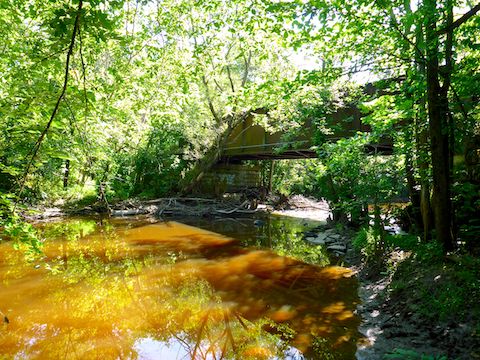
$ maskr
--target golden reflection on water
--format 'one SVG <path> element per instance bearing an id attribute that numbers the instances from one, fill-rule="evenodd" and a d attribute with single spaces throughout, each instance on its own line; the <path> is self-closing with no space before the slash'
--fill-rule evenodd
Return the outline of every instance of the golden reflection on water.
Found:
<path id="1" fill-rule="evenodd" d="M 349 270 L 341 267 L 318 267 L 277 255 L 271 250 L 240 247 L 235 241 L 224 236 L 175 222 L 160 223 L 137 227 L 115 226 L 108 222 L 77 221 L 43 226 L 43 235 L 51 240 L 45 242 L 43 259 L 27 263 L 20 252 L 14 251 L 9 243 L 0 243 L 0 309 L 8 319 L 0 328 L 0 358 L 77 359 L 221 359 L 248 359 L 301 358 L 300 350 L 307 358 L 330 359 L 354 359 L 359 319 L 352 313 L 356 303 L 356 281 Z"/>

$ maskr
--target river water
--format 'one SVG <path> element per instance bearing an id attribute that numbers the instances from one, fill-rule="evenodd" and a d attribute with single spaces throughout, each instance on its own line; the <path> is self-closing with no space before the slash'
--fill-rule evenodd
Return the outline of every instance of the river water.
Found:
<path id="1" fill-rule="evenodd" d="M 44 241 L 43 256 L 28 260 L 8 243 L 0 243 L 0 310 L 5 318 L 0 327 L 0 358 L 31 359 L 332 359 L 354 359 L 358 334 L 359 318 L 353 313 L 357 303 L 357 282 L 348 269 L 333 264 L 323 248 L 310 245 L 302 240 L 302 231 L 315 225 L 298 219 L 275 216 L 269 216 L 261 220 L 249 218 L 223 219 L 183 219 L 175 221 L 157 222 L 143 218 L 117 220 L 113 219 L 75 218 L 37 226 Z"/>

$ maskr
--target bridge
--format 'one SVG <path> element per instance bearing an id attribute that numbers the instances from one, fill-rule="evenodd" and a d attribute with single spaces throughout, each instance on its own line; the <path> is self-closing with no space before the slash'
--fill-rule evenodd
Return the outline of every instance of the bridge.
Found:
<path id="1" fill-rule="evenodd" d="M 227 139 L 218 162 L 204 176 L 197 189 L 202 193 L 213 193 L 217 195 L 227 191 L 237 191 L 247 188 L 259 187 L 261 183 L 260 166 L 247 166 L 241 164 L 243 160 L 270 160 L 293 159 L 314 158 L 318 156 L 313 142 L 314 128 L 311 123 L 304 125 L 294 138 L 286 139 L 286 132 L 278 131 L 270 134 L 264 127 L 255 123 L 255 114 L 251 114 L 235 128 Z M 358 108 L 352 107 L 340 108 L 327 119 L 332 133 L 324 136 L 326 141 L 334 142 L 342 138 L 351 137 L 358 132 L 368 132 L 372 129 L 362 122 L 362 115 Z M 365 151 L 371 153 L 391 154 L 393 149 L 392 139 L 384 139 L 378 143 L 367 145 Z"/>
<path id="2" fill-rule="evenodd" d="M 318 156 L 314 147 L 313 140 L 314 128 L 311 123 L 305 125 L 293 139 L 286 140 L 285 132 L 278 131 L 270 134 L 264 127 L 255 123 L 255 115 L 250 115 L 232 131 L 224 146 L 220 160 L 221 163 L 237 163 L 243 160 L 262 160 L 314 158 Z M 362 122 L 362 115 L 359 109 L 355 107 L 345 107 L 330 115 L 327 121 L 332 133 L 324 136 L 326 141 L 334 142 L 342 138 L 351 137 L 358 132 L 370 132 L 371 128 Z M 385 139 L 376 144 L 370 144 L 366 146 L 366 151 L 375 153 L 392 154 L 393 145 L 391 139 Z"/>

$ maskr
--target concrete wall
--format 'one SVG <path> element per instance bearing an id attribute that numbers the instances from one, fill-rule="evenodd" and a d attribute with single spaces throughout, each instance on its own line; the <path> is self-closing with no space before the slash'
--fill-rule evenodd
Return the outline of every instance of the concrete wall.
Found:
<path id="1" fill-rule="evenodd" d="M 207 173 L 204 176 L 200 182 L 197 189 L 199 192 L 212 194 L 218 196 L 226 192 L 232 192 L 242 190 L 246 188 L 259 187 L 261 184 L 261 171 L 259 166 L 248 166 L 240 164 L 217 164 Z"/>

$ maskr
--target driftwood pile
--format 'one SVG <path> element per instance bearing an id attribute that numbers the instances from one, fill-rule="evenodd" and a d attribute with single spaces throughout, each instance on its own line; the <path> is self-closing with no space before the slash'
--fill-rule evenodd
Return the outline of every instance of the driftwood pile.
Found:
<path id="1" fill-rule="evenodd" d="M 110 216 L 129 216 L 143 214 L 148 214 L 158 216 L 182 216 L 186 217 L 193 216 L 207 217 L 212 216 L 230 215 L 235 213 L 250 214 L 258 211 L 250 200 L 241 201 L 229 200 L 221 200 L 204 198 L 186 197 L 173 197 L 144 201 L 134 201 L 130 200 L 118 203 L 111 207 L 110 212 Z"/>

